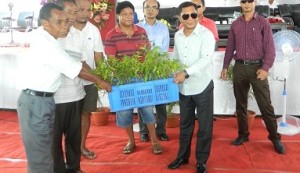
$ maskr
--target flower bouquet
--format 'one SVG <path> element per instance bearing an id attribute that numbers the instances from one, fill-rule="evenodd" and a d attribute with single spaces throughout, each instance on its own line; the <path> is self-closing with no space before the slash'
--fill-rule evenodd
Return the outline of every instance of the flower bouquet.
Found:
<path id="1" fill-rule="evenodd" d="M 91 9 L 92 13 L 90 18 L 91 18 L 93 22 L 97 27 L 101 29 L 103 28 L 106 21 L 108 21 L 110 16 L 109 13 L 110 12 L 113 10 L 113 3 L 112 3 L 108 0 L 91 0 Z"/>

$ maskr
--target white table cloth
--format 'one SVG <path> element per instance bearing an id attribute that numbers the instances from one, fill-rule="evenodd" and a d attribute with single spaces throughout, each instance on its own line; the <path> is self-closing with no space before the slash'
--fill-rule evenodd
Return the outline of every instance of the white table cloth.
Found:
<path id="1" fill-rule="evenodd" d="M 11 109 L 16 109 L 17 105 L 17 99 L 20 92 L 16 87 L 16 81 L 18 77 L 18 70 L 19 62 L 20 58 L 23 58 L 26 52 L 27 48 L 22 47 L 14 48 L 6 48 L 0 47 L 0 108 Z M 235 99 L 233 94 L 233 90 L 231 84 L 227 81 L 222 81 L 220 78 L 220 73 L 222 68 L 222 64 L 224 55 L 224 51 L 216 51 L 214 55 L 213 61 L 214 65 L 214 82 L 215 86 L 214 93 L 214 113 L 221 115 L 232 115 L 235 110 Z M 300 83 L 300 77 L 296 76 L 300 73 L 300 52 L 295 52 L 295 60 L 290 62 L 290 66 L 289 70 L 290 72 L 289 77 L 287 81 L 287 115 L 300 115 L 300 90 L 298 86 Z M 275 111 L 276 115 L 281 115 L 283 110 L 283 99 L 282 97 L 283 83 L 279 81 L 273 80 L 274 76 L 274 70 L 280 74 L 284 69 L 280 68 L 281 66 L 280 62 L 275 62 L 270 72 L 269 80 L 271 93 L 271 98 Z M 260 112 L 256 103 L 255 99 L 251 100 L 250 98 L 249 103 L 249 109 L 253 110 L 260 114 Z M 107 95 L 99 94 L 104 106 L 108 106 L 108 99 Z M 174 108 L 175 112 L 178 112 L 178 108 Z"/>

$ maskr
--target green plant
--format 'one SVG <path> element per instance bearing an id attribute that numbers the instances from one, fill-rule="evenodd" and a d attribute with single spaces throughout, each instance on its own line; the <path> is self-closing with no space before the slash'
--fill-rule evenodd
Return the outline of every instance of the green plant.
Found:
<path id="1" fill-rule="evenodd" d="M 172 117 L 177 115 L 173 113 L 172 110 L 174 107 L 175 106 L 179 105 L 179 102 L 174 102 L 167 104 L 167 117 Z"/>
<path id="2" fill-rule="evenodd" d="M 125 55 L 121 60 L 114 58 L 109 58 L 106 60 L 102 60 L 98 61 L 97 66 L 93 73 L 99 76 L 103 79 L 117 85 L 120 85 L 132 82 L 133 79 L 139 81 L 147 81 L 167 78 L 172 77 L 174 73 L 178 71 L 183 70 L 184 66 L 178 61 L 169 59 L 168 54 L 166 53 L 161 53 L 159 47 L 154 47 L 156 48 L 150 50 L 145 47 L 141 47 L 139 51 L 131 57 Z"/>

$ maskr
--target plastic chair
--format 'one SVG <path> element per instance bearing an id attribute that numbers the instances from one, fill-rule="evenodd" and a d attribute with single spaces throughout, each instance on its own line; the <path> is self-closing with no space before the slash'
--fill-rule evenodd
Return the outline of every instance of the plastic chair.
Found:
<path id="1" fill-rule="evenodd" d="M 6 18 L 11 16 L 11 13 L 9 12 L 0 12 L 0 29 L 3 29 L 5 27 L 4 23 L 3 18 Z"/>
<path id="2" fill-rule="evenodd" d="M 17 20 L 17 28 L 15 29 L 26 29 L 25 32 L 30 30 L 31 29 L 33 25 L 33 21 L 34 13 L 33 11 L 22 11 L 24 12 L 20 12 Z"/>

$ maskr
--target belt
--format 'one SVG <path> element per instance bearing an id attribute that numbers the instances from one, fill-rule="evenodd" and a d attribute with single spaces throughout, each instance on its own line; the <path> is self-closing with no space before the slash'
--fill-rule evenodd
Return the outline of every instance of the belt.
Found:
<path id="1" fill-rule="evenodd" d="M 258 59 L 256 60 L 236 60 L 237 63 L 245 65 L 248 65 L 261 64 L 263 63 L 263 60 L 262 59 Z"/>
<path id="2" fill-rule="evenodd" d="M 30 95 L 42 97 L 51 97 L 55 94 L 54 93 L 46 92 L 35 91 L 30 89 L 26 89 L 22 91 L 26 94 L 29 95 Z"/>

